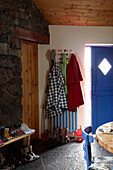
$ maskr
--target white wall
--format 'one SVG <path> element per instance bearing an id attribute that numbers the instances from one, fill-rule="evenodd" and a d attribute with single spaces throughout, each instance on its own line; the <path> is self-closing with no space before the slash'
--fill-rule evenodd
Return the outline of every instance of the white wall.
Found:
<path id="1" fill-rule="evenodd" d="M 47 79 L 47 75 L 49 70 L 50 62 L 50 50 L 53 49 L 66 49 L 70 50 L 71 48 L 76 55 L 79 62 L 80 66 L 84 79 L 84 80 L 81 85 L 82 85 L 84 96 L 84 101 L 85 99 L 85 92 L 84 88 L 85 76 L 85 52 L 84 48 L 86 43 L 89 44 L 95 43 L 100 44 L 98 43 L 107 44 L 112 44 L 113 42 L 113 27 L 100 27 L 80 26 L 57 26 L 51 25 L 49 26 L 50 36 L 50 45 L 39 45 L 38 53 L 39 55 L 39 112 L 40 116 L 39 118 L 40 122 L 39 123 L 40 127 L 39 128 L 41 134 L 42 124 L 41 126 L 42 120 L 42 104 L 44 100 L 44 94 L 46 86 Z M 86 116 L 85 109 L 85 103 L 84 106 L 80 106 L 80 107 L 78 110 L 78 128 L 81 124 L 83 128 L 86 125 L 85 120 L 85 114 Z"/>

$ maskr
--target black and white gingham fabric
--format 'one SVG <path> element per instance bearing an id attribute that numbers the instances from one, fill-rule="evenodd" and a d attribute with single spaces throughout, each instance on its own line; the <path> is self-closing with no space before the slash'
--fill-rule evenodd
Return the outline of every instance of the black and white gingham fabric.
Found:
<path id="1" fill-rule="evenodd" d="M 60 114 L 62 114 L 63 111 L 68 109 L 66 95 L 65 96 L 64 85 L 64 81 L 63 77 L 61 73 L 61 71 L 57 63 L 53 66 L 53 67 L 50 73 L 49 72 L 48 83 L 47 100 L 47 105 L 46 109 L 48 117 L 54 116 Z"/>

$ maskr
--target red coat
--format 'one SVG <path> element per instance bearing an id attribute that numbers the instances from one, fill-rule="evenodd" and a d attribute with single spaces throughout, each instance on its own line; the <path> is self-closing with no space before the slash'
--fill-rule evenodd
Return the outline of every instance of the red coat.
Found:
<path id="1" fill-rule="evenodd" d="M 78 62 L 75 55 L 73 54 L 72 53 L 70 60 L 70 61 L 67 67 L 67 78 L 68 94 L 68 109 L 71 111 L 75 111 L 75 109 L 81 105 L 85 104 L 84 103 L 83 99 L 82 92 L 80 84 L 80 80 L 81 81 L 83 80 L 81 72 L 79 66 Z"/>

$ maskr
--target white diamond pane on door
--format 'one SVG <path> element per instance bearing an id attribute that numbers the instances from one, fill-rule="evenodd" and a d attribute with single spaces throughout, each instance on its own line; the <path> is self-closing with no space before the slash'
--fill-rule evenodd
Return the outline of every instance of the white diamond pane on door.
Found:
<path id="1" fill-rule="evenodd" d="M 110 70 L 112 66 L 111 65 L 107 60 L 108 59 L 104 58 L 101 63 L 100 63 L 98 67 L 102 72 L 105 76 Z"/>

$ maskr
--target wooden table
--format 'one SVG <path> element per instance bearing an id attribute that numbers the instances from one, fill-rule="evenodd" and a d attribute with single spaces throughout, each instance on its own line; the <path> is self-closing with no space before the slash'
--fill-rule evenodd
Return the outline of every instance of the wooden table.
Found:
<path id="1" fill-rule="evenodd" d="M 111 133 L 106 133 L 108 132 L 104 133 L 99 130 L 100 129 L 105 128 L 109 128 L 109 126 L 112 130 L 113 128 L 113 122 L 109 122 L 109 123 L 104 124 L 98 127 L 96 131 L 96 138 L 99 144 L 107 150 L 112 153 L 113 153 L 113 132 Z"/>

